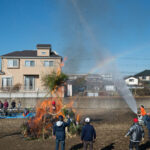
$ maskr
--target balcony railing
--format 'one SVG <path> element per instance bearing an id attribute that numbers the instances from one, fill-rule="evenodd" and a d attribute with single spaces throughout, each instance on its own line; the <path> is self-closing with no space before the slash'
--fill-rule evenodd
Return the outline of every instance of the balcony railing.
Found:
<path id="1" fill-rule="evenodd" d="M 8 86 L 6 87 L 0 87 L 0 98 L 11 98 L 9 97 L 14 98 L 37 98 L 50 97 L 52 96 L 50 92 L 48 90 L 40 89 L 36 88 L 36 89 L 28 86 L 24 86 L 16 87 L 16 85 L 14 89 L 14 86 L 8 87 Z M 60 93 L 59 97 L 60 95 L 60 97 L 64 97 L 64 92 L 62 89 L 62 93 Z M 54 93 L 53 97 L 57 97 L 59 95 L 55 94 Z"/>
<path id="2" fill-rule="evenodd" d="M 35 91 L 35 92 L 40 89 L 35 89 L 35 87 L 31 86 L 24 86 L 16 85 L 18 86 L 14 85 L 16 86 L 10 86 L 0 87 L 0 92 L 20 92 L 25 91 L 23 92 L 28 91 Z"/>

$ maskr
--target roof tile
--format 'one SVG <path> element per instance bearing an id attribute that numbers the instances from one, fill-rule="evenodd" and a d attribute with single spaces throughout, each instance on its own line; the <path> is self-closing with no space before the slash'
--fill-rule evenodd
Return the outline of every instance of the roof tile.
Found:
<path id="1" fill-rule="evenodd" d="M 9 53 L 6 54 L 1 56 L 6 56 L 19 57 L 39 57 L 41 56 L 37 56 L 37 51 L 35 50 L 25 50 L 21 51 L 16 51 Z M 56 52 L 51 51 L 50 56 L 51 57 L 61 57 L 55 53 Z"/>

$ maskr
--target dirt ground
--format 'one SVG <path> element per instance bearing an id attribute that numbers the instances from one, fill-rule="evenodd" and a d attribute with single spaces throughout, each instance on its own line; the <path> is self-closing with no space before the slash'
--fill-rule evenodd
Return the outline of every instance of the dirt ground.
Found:
<path id="1" fill-rule="evenodd" d="M 91 117 L 92 119 L 92 123 L 94 126 L 96 130 L 97 134 L 97 138 L 95 143 L 94 144 L 94 150 L 128 150 L 129 140 L 129 136 L 128 138 L 124 138 L 124 136 L 128 130 L 132 123 L 132 121 L 135 116 L 130 110 L 122 111 L 124 110 L 109 110 L 105 111 L 85 110 L 79 110 L 80 112 L 85 114 Z M 0 150 L 54 150 L 55 148 L 55 140 L 53 139 L 41 140 L 43 139 L 37 140 L 25 140 L 20 133 L 20 127 L 22 123 L 26 121 L 27 120 L 21 119 L 0 119 Z M 79 136 L 70 139 L 66 139 L 66 150 L 79 150 L 83 149 L 81 141 Z M 145 137 L 144 141 L 140 144 L 140 148 L 143 150 L 150 150 L 150 143 L 148 140 L 148 132 L 146 128 L 144 126 L 145 133 Z"/>

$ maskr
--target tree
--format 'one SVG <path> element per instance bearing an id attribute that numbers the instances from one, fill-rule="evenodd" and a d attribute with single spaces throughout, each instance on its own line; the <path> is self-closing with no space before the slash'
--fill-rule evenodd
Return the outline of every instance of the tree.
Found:
<path id="1" fill-rule="evenodd" d="M 62 72 L 59 74 L 55 73 L 57 72 L 52 72 L 52 74 L 47 74 L 44 76 L 43 76 L 42 80 L 43 84 L 46 88 L 50 90 L 50 92 L 54 91 L 55 90 L 59 87 L 61 86 L 67 81 L 68 77 L 67 75 Z"/>

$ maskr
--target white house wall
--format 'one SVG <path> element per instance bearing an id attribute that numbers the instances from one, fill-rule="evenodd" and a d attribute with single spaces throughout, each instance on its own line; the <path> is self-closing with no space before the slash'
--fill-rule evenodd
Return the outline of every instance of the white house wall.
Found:
<path id="1" fill-rule="evenodd" d="M 127 85 L 138 85 L 138 79 L 133 77 L 129 77 L 131 78 L 127 78 L 125 81 Z M 129 80 L 134 80 L 132 82 Z"/>

